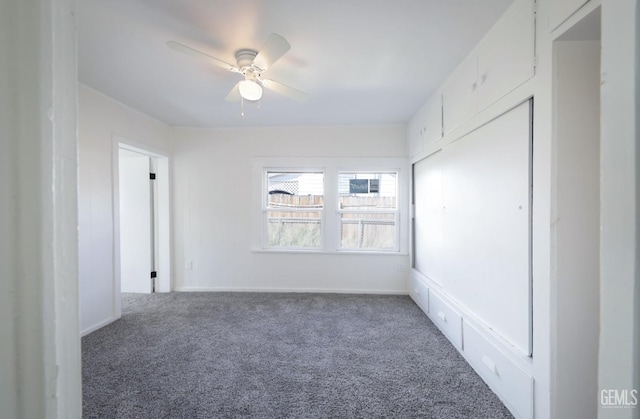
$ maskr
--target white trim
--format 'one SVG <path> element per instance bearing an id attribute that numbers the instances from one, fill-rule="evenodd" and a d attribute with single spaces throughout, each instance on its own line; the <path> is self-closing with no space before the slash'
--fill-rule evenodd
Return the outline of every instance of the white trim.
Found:
<path id="1" fill-rule="evenodd" d="M 382 290 L 348 289 L 329 289 L 307 288 L 246 288 L 224 287 L 175 287 L 173 291 L 180 292 L 248 292 L 271 293 L 318 293 L 351 294 L 360 294 L 383 295 L 408 295 L 407 290 Z"/>
<path id="2" fill-rule="evenodd" d="M 399 181 L 401 174 L 401 168 L 390 170 L 353 170 L 337 168 L 335 175 L 335 184 L 336 188 L 335 195 L 336 201 L 334 204 L 336 215 L 336 232 L 337 236 L 336 247 L 336 252 L 341 253 L 347 252 L 350 253 L 363 253 L 367 254 L 378 253 L 396 253 L 400 252 L 400 210 L 399 187 Z M 379 209 L 364 211 L 350 210 L 340 209 L 338 204 L 339 198 L 339 193 L 338 186 L 340 181 L 338 177 L 342 174 L 368 174 L 381 175 L 379 174 L 395 175 L 395 208 L 391 209 Z M 342 214 L 363 214 L 361 213 L 374 214 L 393 214 L 395 225 L 394 240 L 395 246 L 391 249 L 361 248 L 345 248 L 338 246 L 341 240 Z"/>
<path id="3" fill-rule="evenodd" d="M 83 337 L 109 324 L 119 319 L 122 316 L 117 316 L 119 317 L 111 317 L 89 327 L 85 329 L 80 332 L 80 336 Z"/>
<path id="4" fill-rule="evenodd" d="M 129 137 L 124 137 L 114 133 L 111 139 L 118 143 L 119 143 L 119 147 L 127 150 L 142 154 L 147 155 L 151 157 L 163 157 L 168 158 L 169 156 L 168 152 L 160 149 L 146 144 L 146 143 L 128 138 Z"/>
<path id="5" fill-rule="evenodd" d="M 262 212 L 262 247 L 266 250 L 295 251 L 317 251 L 325 248 L 326 238 L 326 198 L 327 176 L 325 168 L 321 167 L 301 168 L 297 167 L 293 168 L 289 167 L 262 167 L 262 188 L 261 192 Z M 267 199 L 265 199 L 268 195 L 268 182 L 267 178 L 269 173 L 313 174 L 322 174 L 323 192 L 323 206 L 320 208 L 269 208 Z M 318 247 L 291 247 L 269 246 L 268 241 L 268 212 L 316 213 L 320 214 L 320 242 Z"/>
<path id="6" fill-rule="evenodd" d="M 251 252 L 256 253 L 285 253 L 289 254 L 293 253 L 308 254 L 329 254 L 333 255 L 337 254 L 342 255 L 358 255 L 369 256 L 373 255 L 390 256 L 409 256 L 409 252 L 400 252 L 393 250 L 388 251 L 378 250 L 363 250 L 365 251 L 346 249 L 348 250 L 334 250 L 328 249 L 324 250 L 318 249 L 308 249 L 280 248 L 251 248 Z"/>
<path id="7" fill-rule="evenodd" d="M 119 208 L 119 149 L 129 150 L 155 158 L 156 162 L 157 186 L 158 195 L 156 202 L 157 207 L 156 234 L 157 249 L 156 268 L 158 275 L 156 281 L 156 292 L 170 292 L 172 287 L 171 238 L 171 216 L 170 183 L 171 164 L 169 154 L 166 152 L 140 142 L 128 139 L 114 134 L 112 138 L 112 188 L 114 231 L 113 259 L 114 263 L 113 293 L 114 297 L 113 308 L 113 316 L 118 319 L 121 315 L 120 279 L 120 231 Z"/>
<path id="8" fill-rule="evenodd" d="M 113 274 L 112 283 L 112 306 L 111 313 L 113 318 L 121 318 L 121 272 L 120 249 L 120 230 L 119 201 L 119 142 L 116 137 L 112 137 L 112 151 L 111 155 L 112 177 L 112 206 L 113 232 L 112 255 L 111 259 L 113 264 L 112 269 Z"/>

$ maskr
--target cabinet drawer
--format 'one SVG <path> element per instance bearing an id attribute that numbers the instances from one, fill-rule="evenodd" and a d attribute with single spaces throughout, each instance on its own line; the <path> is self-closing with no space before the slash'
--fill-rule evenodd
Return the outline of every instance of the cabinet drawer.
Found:
<path id="1" fill-rule="evenodd" d="M 462 318 L 460 314 L 452 308 L 449 304 L 444 301 L 443 297 L 437 295 L 432 291 L 430 289 L 429 296 L 429 316 L 432 320 L 458 349 L 462 349 Z"/>
<path id="2" fill-rule="evenodd" d="M 468 361 L 517 418 L 533 418 L 533 378 L 509 359 L 503 352 L 466 321 L 463 322 L 464 337 L 464 354 Z"/>
<path id="3" fill-rule="evenodd" d="M 412 275 L 410 285 L 410 295 L 416 304 L 422 309 L 425 314 L 428 313 L 428 287 L 418 278 L 414 275 Z"/>

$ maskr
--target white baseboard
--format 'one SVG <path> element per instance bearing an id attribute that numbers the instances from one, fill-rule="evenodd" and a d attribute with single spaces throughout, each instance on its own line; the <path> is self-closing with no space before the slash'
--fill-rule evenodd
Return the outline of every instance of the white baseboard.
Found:
<path id="1" fill-rule="evenodd" d="M 174 287 L 173 291 L 182 292 L 251 292 L 274 293 L 326 293 L 349 294 L 364 294 L 387 295 L 408 295 L 407 290 L 373 290 L 369 289 L 365 290 L 359 289 L 325 289 L 303 288 L 244 288 L 222 287 Z"/>
<path id="2" fill-rule="evenodd" d="M 80 332 L 81 337 L 83 337 L 91 333 L 92 332 L 97 330 L 119 319 L 119 317 L 113 317 L 105 320 L 89 327 L 85 329 Z"/>

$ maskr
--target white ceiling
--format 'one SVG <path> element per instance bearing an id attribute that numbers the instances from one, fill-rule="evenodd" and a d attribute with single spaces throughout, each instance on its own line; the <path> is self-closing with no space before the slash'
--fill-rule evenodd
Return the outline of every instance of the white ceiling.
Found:
<path id="1" fill-rule="evenodd" d="M 223 127 L 302 125 L 369 125 L 406 123 L 514 0 L 507 0 L 138 0 L 80 0 L 78 5 L 79 49 L 79 81 L 170 126 Z M 240 103 L 228 103 L 223 99 L 241 77 L 203 60 L 177 52 L 165 46 L 168 39 L 181 42 L 234 65 L 237 49 L 259 49 L 272 32 L 285 36 L 292 49 L 270 68 L 265 76 L 309 93 L 309 101 L 302 104 L 267 90 L 259 106 L 245 102 L 245 117 L 241 116 Z"/>

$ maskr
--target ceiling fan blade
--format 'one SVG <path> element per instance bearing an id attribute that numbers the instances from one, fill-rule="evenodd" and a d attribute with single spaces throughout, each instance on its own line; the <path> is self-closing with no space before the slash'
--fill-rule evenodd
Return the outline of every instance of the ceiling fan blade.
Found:
<path id="1" fill-rule="evenodd" d="M 214 64 L 220 67 L 233 72 L 240 72 L 238 68 L 232 65 L 214 57 L 185 45 L 175 41 L 167 41 L 167 46 L 173 49 L 192 56 L 209 60 Z"/>
<path id="2" fill-rule="evenodd" d="M 254 59 L 254 65 L 263 71 L 265 71 L 275 62 L 291 48 L 291 46 L 285 38 L 273 32 L 269 37 L 260 51 Z"/>
<path id="3" fill-rule="evenodd" d="M 308 94 L 273 80 L 265 79 L 260 79 L 260 81 L 264 87 L 283 95 L 302 103 L 306 102 L 309 98 Z"/>
<path id="4" fill-rule="evenodd" d="M 224 100 L 230 102 L 237 102 L 241 100 L 241 97 L 239 89 L 240 82 L 238 82 L 232 89 L 225 98 Z"/>

